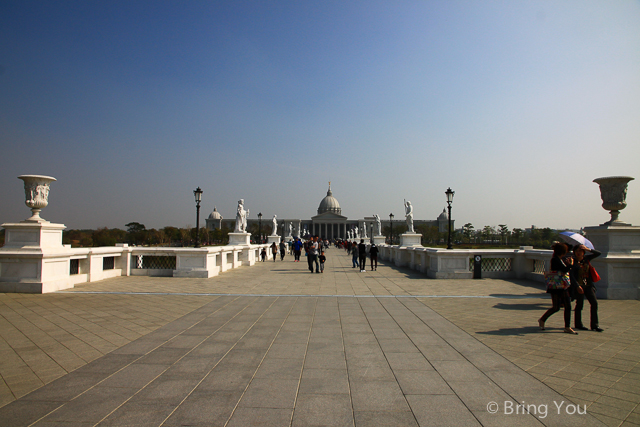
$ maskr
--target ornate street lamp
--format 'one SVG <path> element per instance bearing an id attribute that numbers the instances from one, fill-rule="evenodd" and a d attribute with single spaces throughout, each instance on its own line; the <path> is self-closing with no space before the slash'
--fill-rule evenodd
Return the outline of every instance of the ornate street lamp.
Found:
<path id="1" fill-rule="evenodd" d="M 395 216 L 391 213 L 389 214 L 390 220 L 390 235 L 389 244 L 392 245 L 393 241 L 393 226 L 392 221 L 394 217 Z"/>
<path id="2" fill-rule="evenodd" d="M 196 204 L 196 231 L 195 248 L 199 248 L 200 247 L 199 242 L 199 218 L 200 204 L 202 199 L 202 195 L 203 191 L 198 186 L 197 189 L 193 191 L 194 195 Z"/>
<path id="3" fill-rule="evenodd" d="M 259 234 L 258 239 L 259 239 L 258 243 L 260 244 L 262 243 L 261 230 L 261 222 L 262 216 L 263 216 L 261 212 L 259 214 L 258 212 L 259 226 Z"/>
<path id="4" fill-rule="evenodd" d="M 455 192 L 451 190 L 450 186 L 447 191 L 445 193 L 447 197 L 448 211 L 448 244 L 447 249 L 452 249 L 451 238 L 452 227 L 451 220 L 451 206 Z"/>

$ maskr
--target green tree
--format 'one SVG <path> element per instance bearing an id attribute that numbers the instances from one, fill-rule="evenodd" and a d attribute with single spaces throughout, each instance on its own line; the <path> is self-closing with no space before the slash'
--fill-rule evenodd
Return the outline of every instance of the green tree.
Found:
<path id="1" fill-rule="evenodd" d="M 141 245 L 145 244 L 148 239 L 148 234 L 146 228 L 143 224 L 136 222 L 131 222 L 125 225 L 127 228 L 127 239 L 130 244 Z"/>
<path id="2" fill-rule="evenodd" d="M 471 242 L 471 238 L 474 233 L 474 226 L 470 223 L 466 223 L 462 228 L 462 233 L 468 244 L 469 243 Z"/>
<path id="3" fill-rule="evenodd" d="M 97 247 L 104 246 L 115 246 L 116 243 L 122 243 L 126 240 L 127 234 L 124 230 L 118 229 L 109 229 L 106 227 L 102 227 L 104 228 L 99 228 L 92 233 L 92 244 Z"/>
<path id="4" fill-rule="evenodd" d="M 512 231 L 512 240 L 515 242 L 513 243 L 522 244 L 522 240 L 524 232 L 521 228 L 514 228 Z"/>
<path id="5" fill-rule="evenodd" d="M 498 227 L 499 227 L 499 231 L 501 238 L 501 244 L 505 245 L 509 242 L 508 241 L 509 230 L 506 224 L 499 224 Z"/>
<path id="6" fill-rule="evenodd" d="M 493 236 L 494 236 L 496 232 L 494 228 L 490 226 L 486 226 L 485 225 L 482 231 L 482 236 L 484 243 L 493 243 Z"/>

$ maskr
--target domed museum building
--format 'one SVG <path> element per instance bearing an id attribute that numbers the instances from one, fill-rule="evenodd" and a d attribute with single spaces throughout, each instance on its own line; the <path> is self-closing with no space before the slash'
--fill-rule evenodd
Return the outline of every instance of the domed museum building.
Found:
<path id="1" fill-rule="evenodd" d="M 370 239 L 375 220 L 372 216 L 359 219 L 350 220 L 342 214 L 342 210 L 339 201 L 333 196 L 330 182 L 326 196 L 321 200 L 317 210 L 317 214 L 310 219 L 288 218 L 278 217 L 278 235 L 288 238 L 290 225 L 293 237 L 304 237 L 308 235 L 317 235 L 325 239 L 347 239 L 347 231 L 356 227 L 360 230 L 366 229 L 366 234 Z M 211 230 L 225 226 L 233 230 L 235 224 L 235 219 L 223 219 L 219 212 L 215 208 L 206 221 L 206 227 Z M 445 211 L 435 220 L 414 220 L 414 225 L 437 226 L 440 232 L 447 231 L 447 217 Z M 263 218 L 262 224 L 263 232 L 269 233 L 271 229 L 271 218 Z M 405 224 L 404 215 L 403 215 L 392 222 Z M 381 216 L 382 226 L 388 225 L 388 217 Z M 258 219 L 252 218 L 247 220 L 249 224 L 258 223 Z"/>

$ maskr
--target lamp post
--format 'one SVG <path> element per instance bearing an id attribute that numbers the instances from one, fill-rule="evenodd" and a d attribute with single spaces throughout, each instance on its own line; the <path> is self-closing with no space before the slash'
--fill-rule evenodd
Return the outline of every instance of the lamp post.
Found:
<path id="1" fill-rule="evenodd" d="M 261 226 L 262 212 L 258 213 L 259 225 L 259 230 L 258 243 L 260 244 L 262 243 L 261 230 Z"/>
<path id="2" fill-rule="evenodd" d="M 395 216 L 391 213 L 389 214 L 390 222 L 390 235 L 389 244 L 392 245 L 393 241 L 393 226 L 392 221 L 394 217 Z"/>
<path id="3" fill-rule="evenodd" d="M 451 206 L 455 192 L 451 190 L 450 186 L 445 193 L 447 198 L 448 210 L 448 242 L 447 249 L 450 250 L 454 248 L 452 248 L 451 239 L 451 233 L 452 229 L 451 220 Z"/>
<path id="4" fill-rule="evenodd" d="M 197 187 L 197 189 L 193 192 L 195 197 L 196 207 L 196 231 L 195 248 L 199 248 L 200 247 L 199 242 L 199 218 L 200 204 L 202 197 L 202 195 L 203 191 L 199 188 L 201 187 Z"/>

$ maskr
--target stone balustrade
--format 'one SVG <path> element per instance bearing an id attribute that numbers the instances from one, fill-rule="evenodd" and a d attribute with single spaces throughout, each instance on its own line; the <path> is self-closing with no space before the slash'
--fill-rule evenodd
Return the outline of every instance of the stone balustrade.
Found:
<path id="1" fill-rule="evenodd" d="M 472 249 L 467 250 L 463 249 L 450 250 L 417 246 L 391 246 L 384 244 L 378 245 L 379 251 L 379 259 L 391 262 L 400 267 L 407 267 L 425 274 L 427 278 L 442 279 L 473 279 L 473 258 L 477 255 L 482 256 L 482 278 L 517 279 L 527 279 L 537 281 L 544 281 L 543 273 L 548 269 L 551 257 L 553 252 L 549 250 L 535 250 L 529 247 L 522 247 L 518 249 L 486 249 L 482 250 Z"/>
<path id="2" fill-rule="evenodd" d="M 268 248 L 269 244 L 205 247 L 195 248 L 153 247 L 130 247 L 124 243 L 113 247 L 81 248 L 73 248 L 65 245 L 48 254 L 41 251 L 30 251 L 23 248 L 4 248 L 0 253 L 0 292 L 46 293 L 71 288 L 80 283 L 97 281 L 119 276 L 154 276 L 204 278 L 210 278 L 231 269 L 254 265 L 262 248 Z M 151 258 L 152 262 L 145 261 L 145 257 Z"/>

